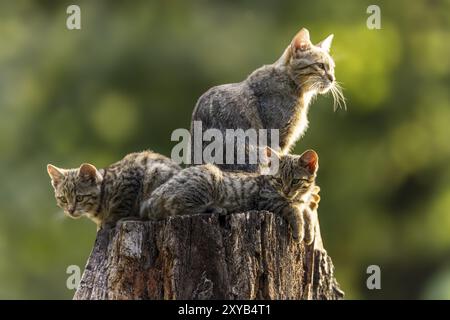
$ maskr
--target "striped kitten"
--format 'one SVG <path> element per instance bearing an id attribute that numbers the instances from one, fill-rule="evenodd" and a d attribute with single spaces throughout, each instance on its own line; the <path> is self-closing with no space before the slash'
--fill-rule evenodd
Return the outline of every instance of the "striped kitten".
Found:
<path id="1" fill-rule="evenodd" d="M 273 152 L 278 157 L 279 169 L 274 175 L 263 175 L 247 172 L 229 172 L 220 170 L 217 166 L 209 164 L 187 168 L 181 171 L 170 180 L 154 191 L 151 197 L 143 203 L 141 210 L 141 216 L 153 219 L 162 219 L 169 216 L 184 214 L 207 213 L 227 214 L 252 210 L 266 210 L 271 211 L 284 217 L 291 227 L 294 238 L 301 240 L 304 239 L 307 244 L 311 243 L 314 237 L 314 224 L 312 210 L 316 208 L 319 198 L 317 194 L 319 189 L 314 183 L 318 166 L 318 157 L 315 151 L 309 150 L 300 155 L 280 155 L 266 146 L 266 156 L 270 159 Z"/>
<path id="2" fill-rule="evenodd" d="M 138 216 L 141 199 L 148 198 L 153 191 L 180 170 L 179 166 L 175 164 L 172 160 L 161 155 L 150 151 L 145 151 L 140 153 L 133 153 L 128 155 L 121 160 L 104 169 L 98 169 L 90 164 L 82 164 L 79 168 L 71 169 L 61 169 L 49 164 L 47 170 L 54 188 L 57 205 L 62 208 L 67 215 L 73 218 L 78 218 L 82 216 L 86 216 L 95 222 L 98 228 L 105 226 L 113 226 L 120 218 Z"/>

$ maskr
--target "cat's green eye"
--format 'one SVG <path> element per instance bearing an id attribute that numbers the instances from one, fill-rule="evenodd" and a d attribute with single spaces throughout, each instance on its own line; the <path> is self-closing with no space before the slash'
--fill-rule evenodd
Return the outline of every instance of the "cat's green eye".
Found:
<path id="1" fill-rule="evenodd" d="M 79 202 L 81 202 L 83 200 L 84 196 L 80 195 L 77 195 L 76 197 L 76 201 Z"/>
<path id="2" fill-rule="evenodd" d="M 292 184 L 298 185 L 297 184 L 306 182 L 308 180 L 304 179 L 294 179 L 292 180 Z"/>
<path id="3" fill-rule="evenodd" d="M 59 199 L 58 200 L 62 202 L 63 203 L 67 203 L 67 201 L 66 197 L 62 196 L 57 198 Z"/>
<path id="4" fill-rule="evenodd" d="M 318 65 L 317 63 L 318 67 L 324 70 L 325 70 L 325 65 L 322 63 L 318 63 Z"/>
<path id="5" fill-rule="evenodd" d="M 282 184 L 282 179 L 280 178 L 275 178 L 275 180 L 278 184 Z"/>

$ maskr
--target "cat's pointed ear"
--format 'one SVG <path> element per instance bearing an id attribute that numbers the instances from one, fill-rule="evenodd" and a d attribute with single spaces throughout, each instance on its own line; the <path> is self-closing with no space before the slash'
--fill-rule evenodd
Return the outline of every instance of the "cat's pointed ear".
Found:
<path id="1" fill-rule="evenodd" d="M 291 47 L 294 52 L 299 51 L 297 50 L 304 51 L 305 51 L 309 49 L 312 45 L 310 38 L 309 32 L 306 28 L 302 28 L 295 36 L 292 41 L 291 43 Z"/>
<path id="2" fill-rule="evenodd" d="M 292 56 L 292 52 L 291 45 L 288 45 L 286 49 L 284 51 L 282 55 L 276 62 L 277 65 L 283 66 L 288 64 Z"/>
<path id="3" fill-rule="evenodd" d="M 86 181 L 98 182 L 101 178 L 101 176 L 95 166 L 87 163 L 85 163 L 81 165 L 79 169 L 78 176 L 82 179 Z"/>
<path id="4" fill-rule="evenodd" d="M 48 164 L 47 167 L 47 171 L 52 181 L 52 184 L 55 189 L 59 183 L 64 179 L 64 170 L 50 164 Z"/>
<path id="5" fill-rule="evenodd" d="M 331 46 L 334 35 L 332 34 L 317 44 L 316 46 L 319 47 L 325 51 L 328 52 L 330 51 Z"/>
<path id="6" fill-rule="evenodd" d="M 307 150 L 301 155 L 299 159 L 300 163 L 301 166 L 307 168 L 310 173 L 313 174 L 317 171 L 318 167 L 318 157 L 317 153 L 313 150 Z"/>

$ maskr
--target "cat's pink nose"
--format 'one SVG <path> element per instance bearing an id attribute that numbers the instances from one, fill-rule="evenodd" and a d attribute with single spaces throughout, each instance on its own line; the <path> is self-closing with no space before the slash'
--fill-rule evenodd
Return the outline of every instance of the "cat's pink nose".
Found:
<path id="1" fill-rule="evenodd" d="M 69 207 L 68 210 L 69 213 L 72 214 L 75 212 L 75 208 L 73 207 Z"/>

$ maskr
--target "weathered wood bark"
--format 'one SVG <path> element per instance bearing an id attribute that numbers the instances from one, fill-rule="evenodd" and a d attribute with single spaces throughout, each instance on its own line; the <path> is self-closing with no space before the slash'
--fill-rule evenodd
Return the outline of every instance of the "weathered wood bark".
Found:
<path id="1" fill-rule="evenodd" d="M 220 217 L 216 215 L 197 215 L 172 217 L 163 221 L 120 221 L 115 229 L 99 230 L 95 244 L 74 299 L 335 299 L 339 299 L 344 296 L 334 277 L 334 268 L 331 260 L 323 249 L 319 231 L 314 244 L 308 247 L 292 239 L 289 228 L 282 218 L 271 213 L 254 211 Z"/>

